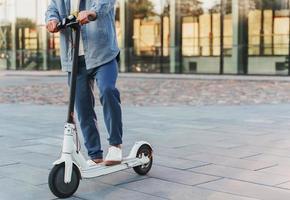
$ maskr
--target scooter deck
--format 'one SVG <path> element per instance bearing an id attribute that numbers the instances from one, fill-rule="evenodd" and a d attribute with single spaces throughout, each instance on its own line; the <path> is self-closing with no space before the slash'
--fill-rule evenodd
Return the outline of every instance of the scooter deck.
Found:
<path id="1" fill-rule="evenodd" d="M 86 169 L 81 169 L 81 174 L 83 178 L 90 178 L 97 177 L 105 175 L 116 172 L 130 168 L 146 164 L 147 163 L 151 160 L 150 159 L 146 157 L 141 157 L 143 158 L 125 158 L 119 165 L 107 166 L 104 164 L 97 164 Z"/>

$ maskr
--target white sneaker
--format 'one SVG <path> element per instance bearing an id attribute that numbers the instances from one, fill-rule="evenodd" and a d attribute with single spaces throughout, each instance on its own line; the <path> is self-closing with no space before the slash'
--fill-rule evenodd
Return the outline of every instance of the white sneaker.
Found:
<path id="1" fill-rule="evenodd" d="M 87 163 L 88 167 L 96 166 L 98 164 L 96 163 L 95 162 L 91 160 L 87 160 Z"/>
<path id="2" fill-rule="evenodd" d="M 108 166 L 116 165 L 121 163 L 122 159 L 122 149 L 114 146 L 111 146 L 108 151 L 108 153 L 104 161 L 105 165 Z"/>
<path id="3" fill-rule="evenodd" d="M 90 167 L 97 166 L 101 164 L 103 162 L 96 163 L 95 161 L 91 160 L 87 160 L 87 165 Z"/>

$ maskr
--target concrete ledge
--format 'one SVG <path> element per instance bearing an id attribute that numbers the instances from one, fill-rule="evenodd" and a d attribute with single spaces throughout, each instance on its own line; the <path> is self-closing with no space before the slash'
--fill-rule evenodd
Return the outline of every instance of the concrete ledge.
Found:
<path id="1" fill-rule="evenodd" d="M 0 71 L 0 77 L 3 76 L 66 76 L 66 73 L 61 71 L 56 70 L 52 71 L 7 71 L 3 70 L 5 71 Z"/>
<path id="2" fill-rule="evenodd" d="M 290 82 L 290 77 L 286 76 L 266 76 L 244 75 L 215 75 L 193 74 L 163 74 L 143 73 L 120 73 L 119 76 L 121 78 L 125 78 L 158 79 L 178 79 L 185 80 L 183 79 L 196 80 L 235 80 L 244 81 L 242 80 L 249 81 L 277 81 Z M 0 71 L 0 77 L 3 76 L 40 76 L 51 77 L 66 76 L 66 73 L 61 71 Z"/>

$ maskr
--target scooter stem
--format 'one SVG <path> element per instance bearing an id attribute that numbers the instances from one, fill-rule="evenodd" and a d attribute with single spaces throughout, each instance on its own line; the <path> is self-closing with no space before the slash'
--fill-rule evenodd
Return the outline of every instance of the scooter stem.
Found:
<path id="1" fill-rule="evenodd" d="M 71 75 L 70 80 L 70 92 L 69 103 L 67 119 L 67 123 L 74 124 L 75 124 L 74 117 L 74 106 L 75 102 L 76 84 L 78 68 L 79 45 L 80 35 L 80 26 L 77 22 L 72 28 L 72 38 L 73 46 L 72 44 L 73 52 L 73 59 Z"/>

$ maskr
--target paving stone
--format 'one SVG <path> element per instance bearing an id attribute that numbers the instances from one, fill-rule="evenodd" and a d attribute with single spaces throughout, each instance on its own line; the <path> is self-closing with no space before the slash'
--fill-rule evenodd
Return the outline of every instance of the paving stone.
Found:
<path id="1" fill-rule="evenodd" d="M 25 154 L 19 155 L 15 155 L 13 158 L 16 162 L 34 167 L 40 168 L 43 169 L 51 169 L 53 166 L 53 162 L 58 159 L 58 155 L 47 155 L 36 153 L 27 153 Z"/>
<path id="2" fill-rule="evenodd" d="M 76 197 L 72 197 L 68 198 L 65 199 L 69 200 L 84 200 L 84 199 Z"/>
<path id="3" fill-rule="evenodd" d="M 210 141 L 206 143 L 200 143 L 203 144 L 212 145 L 212 146 L 224 148 L 229 148 L 227 149 L 239 147 L 244 145 L 246 145 L 240 142 L 237 142 L 233 140 L 229 141 L 222 140 L 220 141 Z"/>
<path id="4" fill-rule="evenodd" d="M 226 179 L 221 179 L 223 180 L 219 180 L 212 182 L 199 185 L 200 188 L 204 188 L 213 190 L 223 192 L 239 195 L 243 195 L 254 198 L 266 200 L 272 200 L 276 199 L 283 200 L 289 200 L 290 196 L 290 190 L 285 190 L 278 188 L 270 187 L 262 185 L 245 182 Z"/>
<path id="5" fill-rule="evenodd" d="M 229 167 L 214 165 L 207 165 L 207 166 L 195 168 L 190 170 L 191 171 L 197 172 L 199 173 L 217 176 L 223 177 L 240 180 L 245 181 L 272 186 L 274 186 L 283 183 L 287 181 L 290 181 L 290 175 L 286 176 L 281 176 L 269 173 L 267 173 L 256 171 L 247 170 Z"/>
<path id="6" fill-rule="evenodd" d="M 181 170 L 166 167 L 158 166 L 153 166 L 149 173 L 148 174 L 149 177 L 157 178 L 158 179 L 167 180 L 167 181 L 179 183 L 187 185 L 196 185 L 202 183 L 211 181 L 215 180 L 220 179 L 219 177 L 207 175 L 199 174 L 192 172 Z M 131 173 L 134 173 L 132 172 L 128 171 Z"/>
<path id="7" fill-rule="evenodd" d="M 188 169 L 197 167 L 202 166 L 210 164 L 209 163 L 198 161 L 185 160 L 183 159 L 170 157 L 164 156 L 154 155 L 154 164 L 157 165 L 165 167 L 173 168 L 178 169 Z"/>
<path id="8" fill-rule="evenodd" d="M 275 139 L 277 140 L 273 142 L 272 145 L 274 146 L 278 146 L 280 148 L 289 148 L 290 146 L 290 140 L 288 139 L 284 139 L 286 138 L 279 140 Z"/>
<path id="9" fill-rule="evenodd" d="M 256 124 L 256 123 L 261 124 L 266 124 L 264 123 L 269 124 L 273 124 L 276 122 L 273 120 L 259 119 L 248 119 L 243 121 L 248 122 Z"/>
<path id="10" fill-rule="evenodd" d="M 164 199 L 150 194 L 146 194 L 135 191 L 130 190 L 105 184 L 104 183 L 96 182 L 89 180 L 85 180 L 83 181 L 82 181 L 75 195 L 77 197 L 88 200 L 103 200 L 124 199 L 128 199 L 149 200 L 159 200 Z"/>
<path id="11" fill-rule="evenodd" d="M 149 177 L 145 176 L 142 176 L 138 175 L 135 173 L 129 173 L 125 171 L 121 171 L 119 172 L 118 172 L 104 176 L 100 177 L 95 178 L 97 179 L 93 179 L 91 180 L 96 180 L 99 182 L 105 183 L 107 184 L 114 185 L 114 186 L 126 183 L 141 180 Z M 129 170 L 133 172 L 133 169 L 129 169 Z"/>
<path id="12" fill-rule="evenodd" d="M 32 139 L 29 141 L 40 144 L 45 144 L 57 146 L 61 146 L 63 141 L 62 139 L 58 138 L 46 137 L 42 137 L 44 138 Z"/>
<path id="13" fill-rule="evenodd" d="M 20 134 L 14 133 L 13 134 L 14 137 L 8 136 L 4 136 L 0 138 L 0 142 L 2 145 L 1 144 L 0 148 L 7 148 L 15 150 L 14 148 L 18 146 L 25 146 L 29 145 L 38 144 L 37 142 L 28 140 L 24 140 L 17 137 Z M 10 134 L 8 135 L 11 135 L 11 131 Z"/>
<path id="14" fill-rule="evenodd" d="M 47 183 L 45 184 L 43 184 L 35 186 L 35 187 L 45 191 L 45 193 L 49 194 L 54 197 L 53 198 L 53 199 L 50 200 L 55 200 L 60 198 L 55 197 L 51 192 Z M 68 198 L 65 199 L 70 200 L 84 200 L 86 199 L 80 198 L 75 196 L 75 193 L 74 195 Z M 81 182 L 80 183 L 81 185 Z"/>
<path id="15" fill-rule="evenodd" d="M 143 193 L 150 194 L 168 199 L 177 200 L 192 200 L 194 199 L 203 200 L 254 200 L 254 198 L 248 198 L 242 195 L 234 195 L 215 191 L 193 187 L 176 183 L 168 182 L 163 180 L 152 178 L 139 181 L 122 185 L 121 187 L 136 191 L 142 192 Z"/>
<path id="16" fill-rule="evenodd" d="M 236 150 L 245 151 L 252 151 L 254 152 L 267 154 L 272 155 L 285 156 L 289 156 L 289 154 L 290 148 L 289 150 L 285 149 L 280 149 L 276 147 L 275 148 L 271 147 L 260 146 L 246 145 L 241 147 L 235 148 Z M 256 141 L 256 145 L 258 144 Z"/>
<path id="17" fill-rule="evenodd" d="M 187 157 L 192 155 L 199 154 L 199 152 L 191 151 L 187 151 L 186 149 L 178 148 L 171 148 L 159 145 L 157 141 L 154 142 L 157 143 L 153 145 L 153 147 L 154 155 L 163 156 L 170 158 L 172 158 L 183 159 L 183 160 Z M 152 142 L 150 141 L 149 141 L 150 143 Z"/>
<path id="18" fill-rule="evenodd" d="M 277 165 L 277 163 L 273 162 L 266 162 L 247 160 L 243 159 L 239 159 L 228 157 L 217 155 L 212 154 L 208 153 L 199 153 L 201 154 L 197 154 L 190 156 L 186 157 L 186 159 L 192 160 L 196 160 L 204 162 L 212 163 L 214 164 L 226 166 L 238 168 L 252 170 L 256 170 L 268 167 Z"/>
<path id="19" fill-rule="evenodd" d="M 39 188 L 23 182 L 8 178 L 3 178 L 1 179 L 0 180 L 0 199 L 6 200 L 10 199 L 17 200 L 30 200 L 34 199 L 45 200 L 51 200 L 56 198 L 47 190 Z"/>
<path id="20" fill-rule="evenodd" d="M 30 145 L 22 147 L 20 147 L 16 148 L 16 149 L 28 152 L 38 153 L 47 155 L 51 156 L 52 155 L 60 155 L 61 149 L 61 148 L 55 146 L 43 144 L 38 144 L 34 145 Z"/>
<path id="21" fill-rule="evenodd" d="M 235 135 L 232 135 L 232 137 L 228 137 L 224 142 L 226 142 L 230 143 L 234 140 L 238 140 L 242 144 L 241 146 L 251 145 L 256 146 L 254 145 L 264 146 L 268 146 L 272 144 L 273 144 L 274 141 L 278 139 L 276 138 L 282 138 L 282 136 L 278 136 L 278 134 L 275 135 L 271 134 L 264 134 L 261 136 L 252 135 L 240 136 L 233 137 Z M 259 139 L 259 143 L 254 142 L 258 139 Z M 238 146 L 236 147 L 231 147 L 233 148 L 237 148 Z M 259 131 L 255 131 L 253 132 L 257 132 Z"/>
<path id="22" fill-rule="evenodd" d="M 264 154 L 261 154 L 247 158 L 244 158 L 247 160 L 260 161 L 262 162 L 270 160 L 277 163 L 277 164 L 286 165 L 290 165 L 290 157 L 282 156 L 277 156 Z"/>
<path id="23" fill-rule="evenodd" d="M 253 155 L 257 155 L 259 153 L 256 151 L 251 151 L 244 149 L 240 150 L 239 148 L 225 148 L 214 146 L 212 146 L 208 144 L 193 144 L 195 145 L 191 145 L 178 148 L 179 149 L 181 149 L 187 152 L 190 152 L 209 153 L 223 156 L 237 158 L 241 158 L 248 157 Z"/>
<path id="24" fill-rule="evenodd" d="M 276 186 L 284 189 L 290 190 L 290 181 L 283 183 Z"/>
<path id="25" fill-rule="evenodd" d="M 147 134 L 139 134 L 139 139 L 141 135 L 142 140 L 149 141 L 151 142 L 153 146 L 156 146 L 158 143 L 158 146 L 168 148 L 172 148 L 181 146 L 186 145 L 190 145 L 196 143 L 194 142 L 196 141 L 187 139 L 184 137 L 180 137 L 180 139 L 178 140 L 176 140 L 176 136 L 172 135 L 163 136 L 157 135 L 155 134 L 151 135 Z M 163 138 L 164 137 L 162 140 L 162 143 L 158 142 L 159 141 L 161 137 Z"/>
<path id="26" fill-rule="evenodd" d="M 47 183 L 47 180 L 49 172 L 47 169 L 43 169 L 30 166 L 23 164 L 14 164 L 16 165 L 12 165 L 4 166 L 0 167 L 0 175 L 5 177 L 21 181 L 25 183 L 26 184 L 37 185 Z"/>
<path id="27" fill-rule="evenodd" d="M 279 165 L 267 168 L 264 168 L 258 171 L 260 171 L 265 173 L 269 173 L 283 176 L 288 176 L 289 174 L 290 165 L 283 164 L 285 165 Z"/>
<path id="28" fill-rule="evenodd" d="M 178 124 L 176 123 L 172 125 L 172 128 L 174 128 L 187 129 L 185 128 L 192 129 L 203 130 L 214 129 L 218 127 L 211 125 L 207 123 L 208 124 L 203 124 L 199 122 L 192 122 L 194 123 L 186 124 L 178 123 Z"/>
<path id="29" fill-rule="evenodd" d="M 255 127 L 254 129 L 252 128 L 250 129 L 249 127 L 245 128 L 241 127 L 246 125 L 228 125 L 228 123 L 225 127 L 225 125 L 217 128 L 217 131 L 229 135 L 227 134 L 243 135 L 259 136 L 263 136 L 270 133 L 260 130 L 261 131 L 257 131 Z"/>
<path id="30" fill-rule="evenodd" d="M 14 159 L 11 157 L 6 156 L 6 157 L 1 156 L 0 159 L 0 167 L 8 165 L 18 164 L 19 162 Z"/>
<path id="31" fill-rule="evenodd" d="M 0 145 L 0 162 L 17 162 L 17 159 L 15 159 L 16 156 L 20 156 L 25 154 L 28 153 L 28 152 L 20 150 L 13 148 L 9 148 L 1 146 Z M 1 142 L 0 144 L 1 145 Z"/>
<path id="32" fill-rule="evenodd" d="M 40 136 L 42 132 L 46 131 L 44 130 L 39 130 L 39 128 L 35 128 L 33 127 L 34 123 L 38 120 L 36 120 L 28 123 L 22 122 L 22 124 L 14 124 L 7 128 L 6 129 L 6 135 L 11 136 L 9 137 L 14 137 L 20 140 L 31 139 L 39 138 L 44 136 Z M 12 119 L 8 121 L 11 121 L 16 119 Z M 25 127 L 24 125 L 25 123 Z"/>

